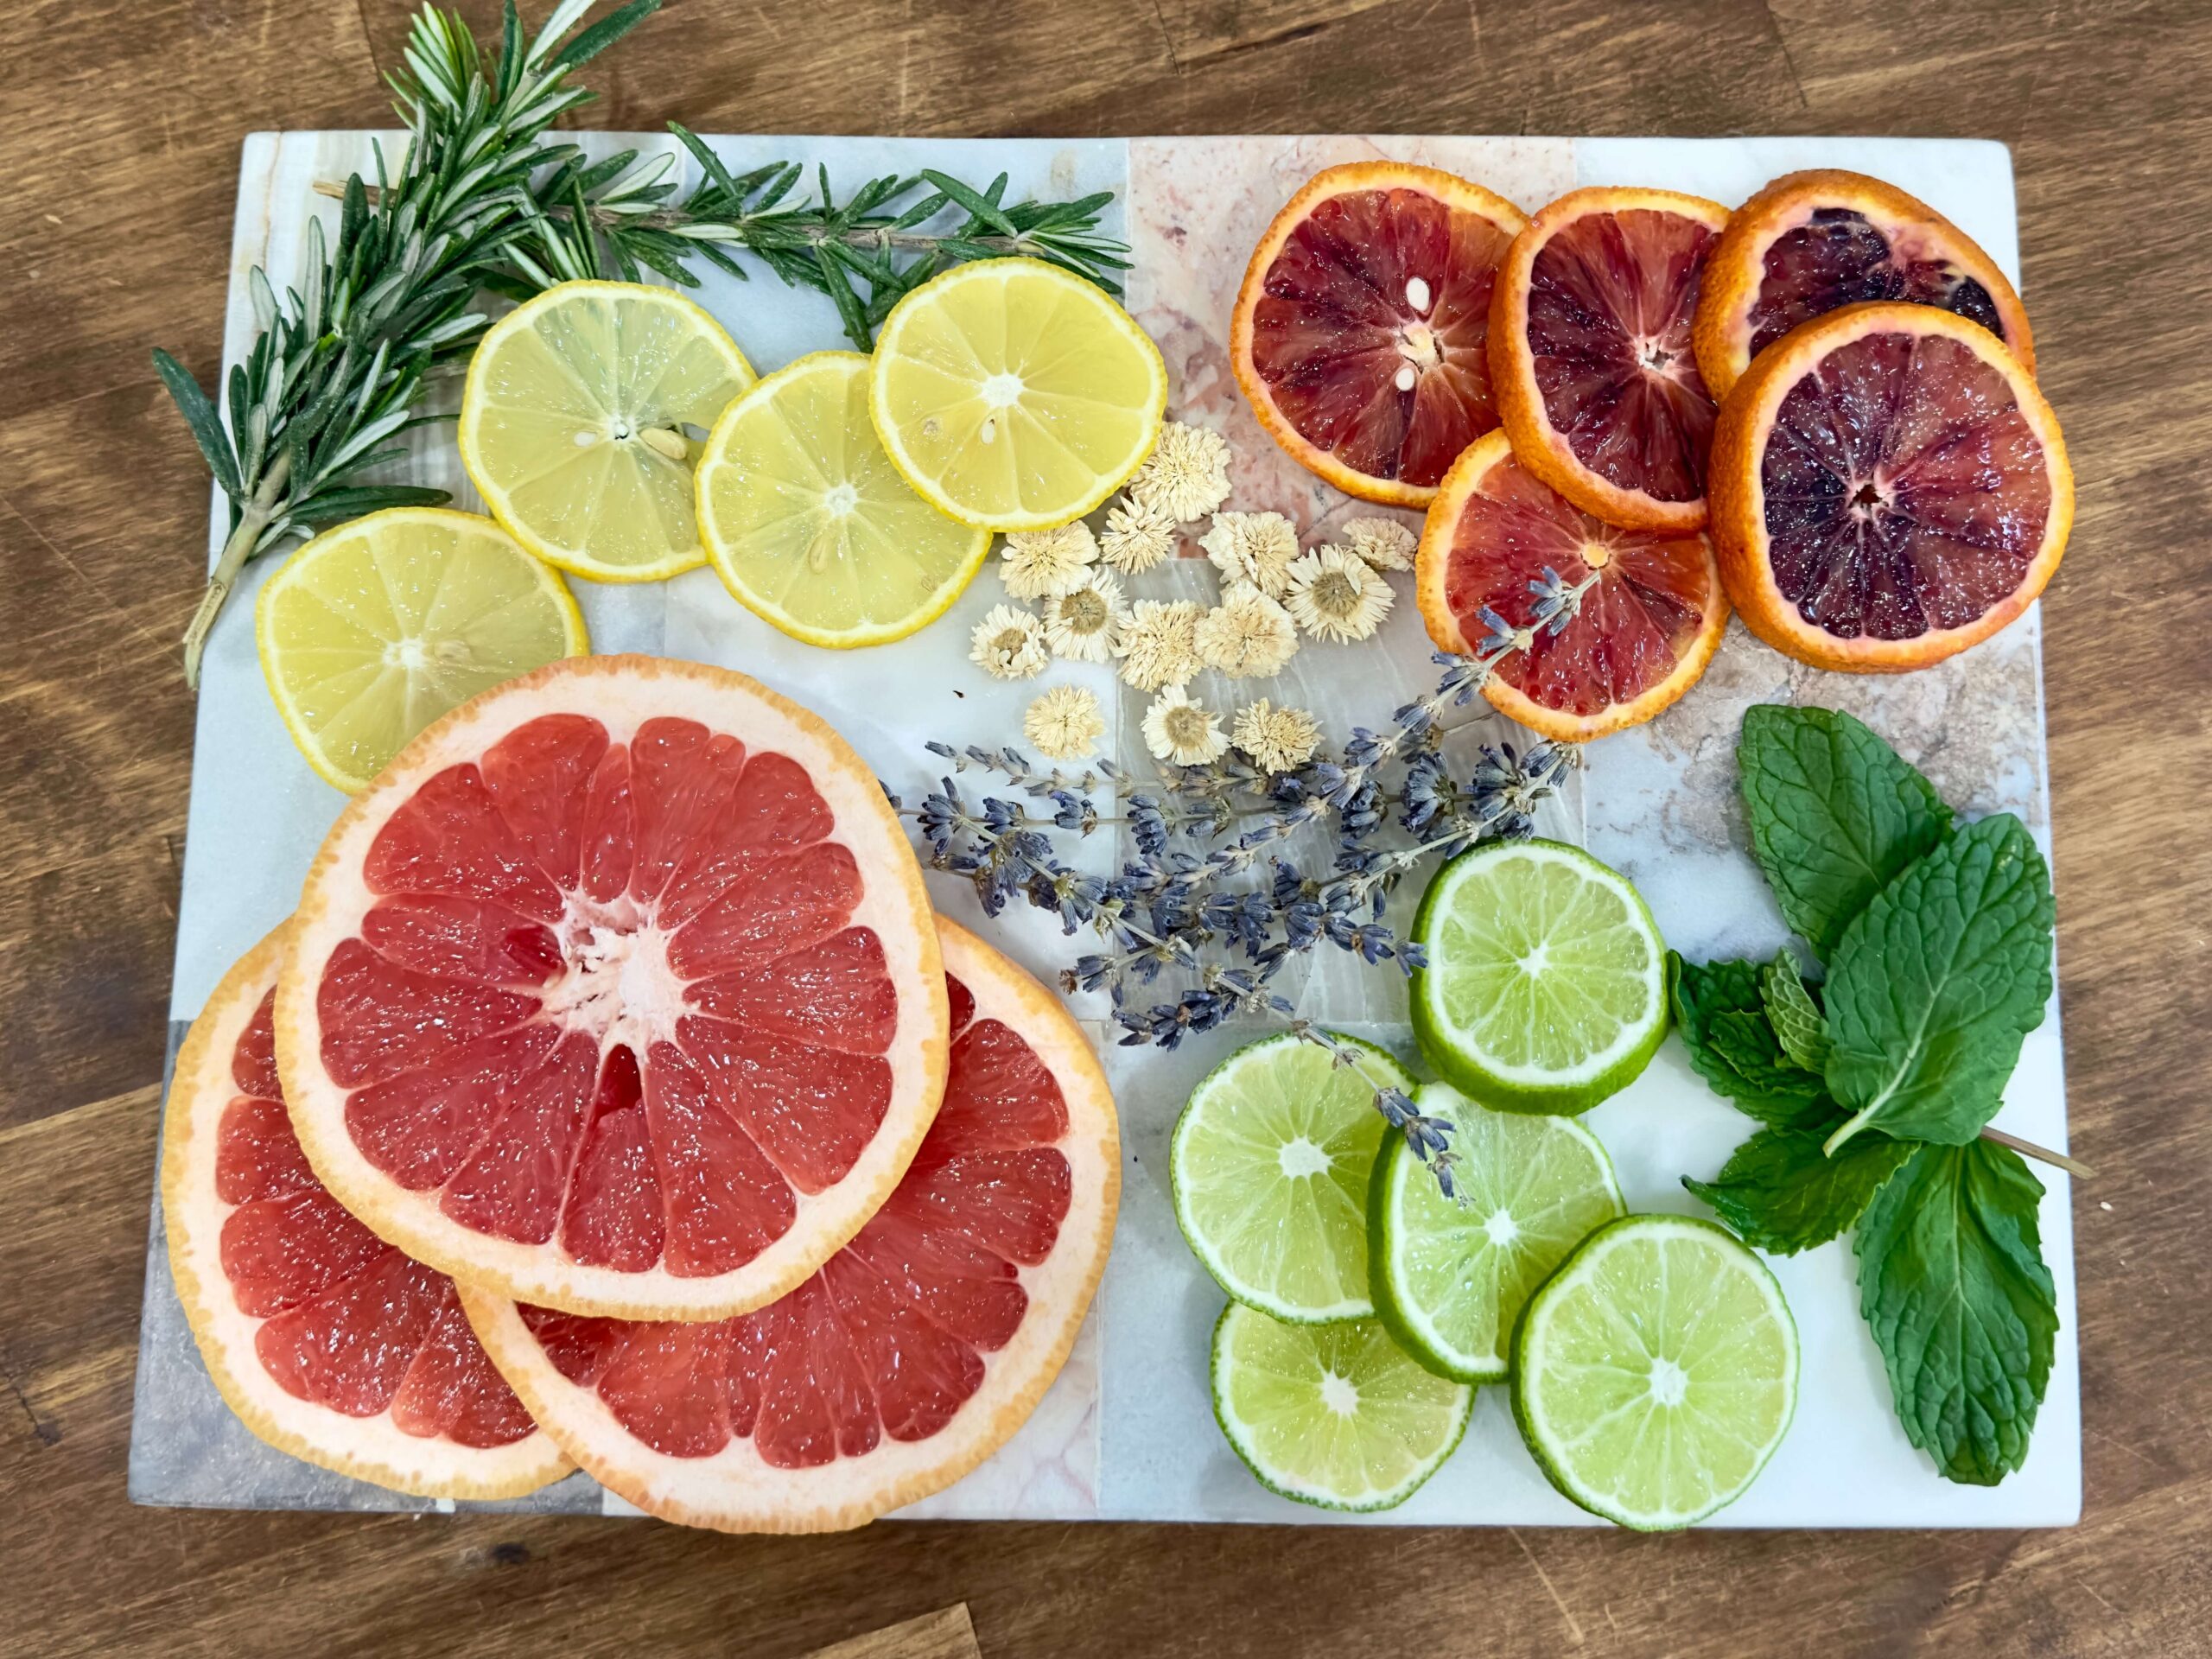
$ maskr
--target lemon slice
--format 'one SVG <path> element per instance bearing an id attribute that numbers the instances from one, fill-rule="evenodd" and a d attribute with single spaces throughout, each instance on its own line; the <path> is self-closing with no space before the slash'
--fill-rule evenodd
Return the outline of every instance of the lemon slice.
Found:
<path id="1" fill-rule="evenodd" d="M 950 519 L 913 493 L 886 456 L 868 414 L 870 359 L 850 352 L 824 352 L 804 357 L 763 379 L 728 407 L 703 447 L 697 470 L 697 518 L 711 562 L 733 596 L 781 631 L 810 644 L 845 649 L 906 638 L 943 613 L 971 581 L 988 551 L 991 533 Z"/>
<path id="2" fill-rule="evenodd" d="M 1008 257 L 963 264 L 921 285 L 894 306 L 879 332 L 871 391 L 871 412 L 886 451 L 908 482 L 931 503 L 964 523 L 998 531 L 1029 531 L 1064 525 L 1096 507 L 1136 469 L 1159 437 L 1167 378 L 1159 350 L 1122 308 L 1093 284 L 1042 261 Z"/>
<path id="3" fill-rule="evenodd" d="M 563 579 L 488 518 L 445 509 L 400 508 L 369 515 L 324 533 L 295 552 L 263 585 L 256 609 L 259 658 L 277 709 L 302 753 L 318 775 L 343 791 L 360 791 L 426 724 L 481 691 L 552 661 L 589 653 L 586 625 Z"/>
<path id="4" fill-rule="evenodd" d="M 602 582 L 659 580 L 705 563 L 694 513 L 692 470 L 697 450 L 686 428 L 706 429 L 757 377 L 730 338 L 706 311 L 665 289 L 589 280 L 559 284 L 518 308 L 488 330 L 472 358 L 459 418 L 458 443 L 464 466 L 491 512 L 531 552 L 569 572 Z"/>

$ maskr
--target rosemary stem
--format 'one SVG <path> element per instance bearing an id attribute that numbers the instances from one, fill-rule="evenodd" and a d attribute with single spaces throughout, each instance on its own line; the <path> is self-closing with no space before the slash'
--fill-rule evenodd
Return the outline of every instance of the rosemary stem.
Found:
<path id="1" fill-rule="evenodd" d="M 2071 1158 L 1993 1128 L 1985 1127 L 1980 1132 L 1981 1138 L 2015 1151 L 2023 1155 L 2062 1169 L 2074 1176 L 2085 1179 L 2094 1178 L 2095 1172 L 2090 1167 Z"/>
<path id="2" fill-rule="evenodd" d="M 289 475 L 291 455 L 289 447 L 278 450 L 225 544 L 198 607 L 182 639 L 184 677 L 188 688 L 196 691 L 206 642 L 213 625 L 271 517 Z"/>

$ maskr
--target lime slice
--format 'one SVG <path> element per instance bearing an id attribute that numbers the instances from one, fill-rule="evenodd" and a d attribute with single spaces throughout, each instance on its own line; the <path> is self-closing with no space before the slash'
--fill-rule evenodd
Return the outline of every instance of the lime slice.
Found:
<path id="1" fill-rule="evenodd" d="M 733 596 L 781 631 L 810 644 L 840 648 L 879 645 L 910 635 L 944 613 L 967 586 L 989 551 L 990 533 L 950 519 L 913 493 L 885 456 L 868 416 L 869 358 L 849 352 L 823 352 L 804 357 L 762 380 L 728 405 L 704 444 L 696 474 L 698 519 L 711 562 Z"/>
<path id="2" fill-rule="evenodd" d="M 1402 1353 L 1379 1320 L 1355 1320 L 1325 1325 L 1288 1325 L 1232 1301 L 1216 1325 L 1210 1374 L 1216 1417 L 1232 1447 L 1262 1484 L 1284 1497 L 1325 1508 L 1349 1510 L 1382 1510 L 1403 1502 L 1448 1459 L 1465 1431 L 1475 1389 L 1438 1378 Z"/>
<path id="3" fill-rule="evenodd" d="M 870 407 L 885 449 L 910 485 L 943 512 L 965 523 L 999 531 L 1032 531 L 1065 524 L 1100 505 L 1144 461 L 1160 435 L 1166 390 L 1166 371 L 1158 349 L 1122 307 L 1092 283 L 1040 260 L 1007 258 L 964 264 L 924 283 L 895 304 L 878 333 Z"/>
<path id="4" fill-rule="evenodd" d="M 588 280 L 556 285 L 501 319 L 487 331 L 471 359 L 456 434 L 462 462 L 491 512 L 530 551 L 572 573 L 602 581 L 638 582 L 661 579 L 705 563 L 695 515 L 691 428 L 703 432 L 756 377 L 728 335 L 704 309 L 664 288 Z"/>
<path id="5" fill-rule="evenodd" d="M 498 524 L 477 515 L 434 508 L 398 508 L 365 516 L 327 531 L 299 548 L 263 585 L 256 607 L 259 658 L 278 712 L 310 766 L 327 781 L 348 792 L 363 789 L 423 726 L 479 693 L 554 660 L 589 653 L 586 626 L 561 575 L 523 550 Z"/>
<path id="6" fill-rule="evenodd" d="M 1646 1215 L 1618 1221 L 1593 1234 L 1530 1299 L 1514 1340 L 1514 1409 L 1524 1438 L 1543 1471 L 1566 1497 L 1588 1510 L 1637 1530 L 1675 1529 L 1708 1516 L 1741 1496 L 1787 1432 L 1796 1402 L 1800 1352 L 1795 1325 L 1773 1274 L 1735 1236 L 1703 1220 Z"/>
<path id="7" fill-rule="evenodd" d="M 1329 1050 L 1287 1033 L 1249 1044 L 1223 1062 L 1195 1089 L 1177 1124 L 1170 1145 L 1171 1185 L 1179 1222 L 1194 1253 L 1229 1296 L 1282 1320 L 1306 1323 L 1365 1318 L 1374 1313 L 1369 1285 L 1366 1193 L 1376 1157 L 1389 1128 L 1373 1103 L 1377 1088 L 1411 1089 L 1412 1079 L 1389 1054 L 1370 1045 L 1339 1037 L 1363 1057 L 1357 1065 L 1338 1065 Z"/>
<path id="8" fill-rule="evenodd" d="M 1420 1111 L 1449 1122 L 1457 1202 L 1443 1196 L 1433 1176 L 1401 1138 L 1386 1146 L 1376 1165 L 1370 1205 L 1370 1255 L 1376 1309 L 1402 1347 L 1437 1375 L 1468 1382 L 1502 1380 L 1507 1374 L 1510 1332 L 1529 1295 L 1591 1232 L 1625 1213 L 1611 1161 L 1594 1135 L 1571 1118 L 1493 1113 L 1470 1103 L 1446 1084 L 1430 1084 L 1414 1096 Z"/>
<path id="9" fill-rule="evenodd" d="M 1411 977 L 1411 1018 L 1424 1056 L 1444 1077 L 1481 1104 L 1496 1109 L 1565 1115 L 1580 1114 L 1625 1086 L 1642 1071 L 1663 1039 L 1668 1022 L 1664 945 L 1647 907 L 1628 880 L 1578 849 L 1546 841 L 1480 844 L 1450 860 L 1432 879 L 1414 921 L 1414 935 L 1427 960 Z"/>

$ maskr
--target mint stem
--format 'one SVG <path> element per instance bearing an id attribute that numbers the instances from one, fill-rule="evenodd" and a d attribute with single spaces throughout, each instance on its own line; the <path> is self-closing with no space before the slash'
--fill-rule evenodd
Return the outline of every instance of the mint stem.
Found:
<path id="1" fill-rule="evenodd" d="M 2095 1173 L 2093 1168 L 2069 1157 L 1995 1128 L 1986 1127 L 1980 1130 L 1980 1138 L 2009 1148 L 2023 1155 L 2064 1170 L 2073 1176 L 2086 1179 L 2094 1178 Z"/>

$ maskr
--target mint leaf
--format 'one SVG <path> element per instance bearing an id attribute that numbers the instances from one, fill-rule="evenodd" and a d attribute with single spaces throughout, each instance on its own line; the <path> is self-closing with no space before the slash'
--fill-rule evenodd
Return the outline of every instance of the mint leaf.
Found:
<path id="1" fill-rule="evenodd" d="M 1742 960 L 1694 964 L 1670 953 L 1674 974 L 1673 998 L 1677 1025 L 1694 1067 L 1713 1089 L 1750 1116 L 1776 1126 L 1799 1127 L 1833 1123 L 1842 1116 L 1827 1094 L 1824 1078 L 1794 1065 L 1783 1049 L 1765 1016 L 1759 983 L 1760 965 Z"/>
<path id="2" fill-rule="evenodd" d="M 1796 957 L 1784 950 L 1761 971 L 1760 984 L 1765 1014 L 1783 1051 L 1794 1064 L 1815 1073 L 1823 1073 L 1831 1046 L 1823 1014 L 1806 988 Z"/>
<path id="3" fill-rule="evenodd" d="M 1683 1186 L 1709 1205 L 1722 1221 L 1755 1248 L 1777 1254 L 1791 1254 L 1827 1242 L 1856 1223 L 1875 1194 L 1916 1153 L 1915 1146 L 1876 1135 L 1853 1141 L 1831 1158 L 1823 1154 L 1824 1128 L 1789 1129 L 1762 1128 L 1737 1148 L 1713 1182 L 1683 1178 Z"/>
<path id="4" fill-rule="evenodd" d="M 2057 1318 L 2053 1280 L 2041 1256 L 2037 1210 L 2043 1187 L 2017 1153 L 1977 1140 L 1961 1147 L 1920 1147 L 1903 1169 L 1877 1193 L 1859 1222 L 1855 1242 L 1864 1314 L 1884 1357 L 1901 1422 L 1913 1444 L 1929 1452 L 1947 1478 L 1991 1486 L 2022 1465 L 2051 1367 Z"/>
<path id="5" fill-rule="evenodd" d="M 1843 932 L 1824 989 L 1832 1050 L 1824 1072 L 1830 1092 L 1852 1116 L 1830 1142 L 1831 1148 L 1870 1125 L 1894 1137 L 1955 1144 L 1972 1141 L 1995 1113 L 2026 1033 L 2042 1022 L 2051 989 L 2055 904 L 2045 863 L 2024 824 L 2010 813 L 1980 820 L 1925 855 L 1885 887 Z"/>
<path id="6" fill-rule="evenodd" d="M 1943 838 L 1951 823 L 1951 811 L 1924 779 L 1863 723 L 1847 714 L 1820 709 L 1758 705 L 1745 711 L 1738 751 L 1740 780 L 1757 856 L 1787 922 L 1825 960 L 1831 956 L 1847 925 L 1888 882 Z"/>

